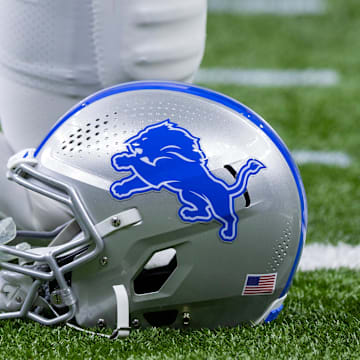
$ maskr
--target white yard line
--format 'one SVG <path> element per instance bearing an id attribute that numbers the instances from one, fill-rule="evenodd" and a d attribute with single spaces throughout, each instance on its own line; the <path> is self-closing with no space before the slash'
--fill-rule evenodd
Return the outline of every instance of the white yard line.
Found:
<path id="1" fill-rule="evenodd" d="M 316 69 L 294 70 L 269 70 L 265 69 L 215 68 L 204 68 L 199 70 L 195 77 L 195 82 L 213 84 L 227 84 L 266 87 L 279 87 L 302 86 L 308 86 L 327 87 L 336 85 L 339 83 L 340 77 L 336 71 L 329 69 Z"/>
<path id="2" fill-rule="evenodd" d="M 345 153 L 341 152 L 332 151 L 319 151 L 297 150 L 293 150 L 292 154 L 296 163 L 299 165 L 314 163 L 312 164 L 319 164 L 333 166 L 341 167 L 345 168 L 350 166 L 351 162 L 351 157 Z"/>
<path id="3" fill-rule="evenodd" d="M 287 15 L 319 15 L 325 13 L 326 7 L 324 0 L 208 0 L 209 12 L 226 13 L 255 14 L 264 14 Z"/>
<path id="4" fill-rule="evenodd" d="M 343 267 L 354 269 L 360 269 L 360 246 L 352 246 L 344 243 L 340 243 L 335 246 L 333 245 L 318 244 L 314 244 L 306 245 L 299 265 L 299 270 L 304 271 L 308 271 L 320 269 L 336 269 Z"/>

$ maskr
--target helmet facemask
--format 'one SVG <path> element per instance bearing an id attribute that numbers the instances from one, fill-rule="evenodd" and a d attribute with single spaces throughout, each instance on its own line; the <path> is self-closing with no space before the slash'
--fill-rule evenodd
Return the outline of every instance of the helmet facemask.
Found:
<path id="1" fill-rule="evenodd" d="M 71 288 L 71 270 L 97 257 L 102 251 L 104 247 L 103 238 L 109 234 L 122 228 L 141 221 L 138 212 L 129 210 L 113 216 L 97 224 L 93 223 L 87 213 L 86 208 L 76 190 L 63 182 L 40 173 L 35 168 L 37 162 L 33 155 L 33 151 L 26 150 L 26 158 L 23 151 L 9 160 L 9 167 L 8 178 L 29 189 L 67 206 L 74 215 L 74 219 L 49 232 L 27 231 L 17 231 L 15 238 L 10 241 L 11 245 L 0 245 L 0 251 L 7 256 L 12 262 L 1 262 L 0 264 L 3 281 L 7 287 L 17 288 L 17 295 L 11 294 L 12 305 L 3 306 L 3 310 L 14 310 L 6 313 L 0 313 L 0 319 L 20 317 L 27 317 L 46 325 L 52 325 L 68 321 L 73 318 L 76 312 L 76 304 L 77 300 Z M 46 247 L 29 248 L 31 246 L 19 246 L 19 244 L 33 243 L 33 239 L 39 246 L 40 238 Z M 19 264 L 12 261 L 16 258 Z"/>

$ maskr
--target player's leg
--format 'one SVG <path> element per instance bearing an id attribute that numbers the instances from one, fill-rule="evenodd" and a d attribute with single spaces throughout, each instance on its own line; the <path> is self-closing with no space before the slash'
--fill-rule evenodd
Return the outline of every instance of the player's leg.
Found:
<path id="1" fill-rule="evenodd" d="M 205 40 L 206 0 L 140 0 L 136 1 L 120 0 L 44 0 L 40 1 L 2 0 L 0 6 L 0 113 L 2 120 L 2 127 L 7 140 L 13 150 L 17 151 L 27 147 L 36 147 L 58 118 L 82 98 L 97 90 L 118 83 L 133 80 L 151 79 L 190 80 L 200 64 L 203 53 Z M 48 228 L 65 217 L 59 215 L 53 204 L 47 206 L 31 194 L 31 215 L 36 218 L 36 227 Z M 10 208 L 6 202 L 17 199 L 0 198 L 0 210 Z"/>
<path id="2" fill-rule="evenodd" d="M 2 129 L 6 137 L 7 141 L 11 144 L 11 148 L 16 152 L 26 148 L 30 148 L 37 147 L 49 131 L 52 125 L 69 109 L 82 99 L 82 97 L 69 96 L 65 94 L 48 91 L 44 89 L 29 86 L 10 79 L 2 74 L 0 69 L 0 112 Z"/>
<path id="3" fill-rule="evenodd" d="M 160 79 L 187 81 L 191 80 L 202 59 L 205 41 L 206 11 L 206 0 L 139 0 L 135 1 L 123 0 L 44 0 L 40 1 L 2 0 L 0 6 L 0 109 L 3 131 L 12 148 L 17 151 L 25 147 L 36 146 L 58 118 L 80 99 L 100 89 L 119 83 L 133 80 Z"/>
<path id="4" fill-rule="evenodd" d="M 0 174 L 1 172 L 0 181 L 0 202 L 1 206 L 0 211 L 0 218 L 3 218 L 7 216 L 12 216 L 17 225 L 24 228 L 36 228 L 32 215 L 31 207 L 28 196 L 28 192 L 22 187 L 8 180 L 5 175 L 7 170 L 6 166 L 8 158 L 13 154 L 13 152 L 2 133 L 0 133 Z"/>

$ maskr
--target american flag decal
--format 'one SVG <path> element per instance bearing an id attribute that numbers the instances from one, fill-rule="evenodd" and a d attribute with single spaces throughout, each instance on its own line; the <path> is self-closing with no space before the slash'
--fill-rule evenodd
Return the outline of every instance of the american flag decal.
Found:
<path id="1" fill-rule="evenodd" d="M 246 279 L 245 284 L 242 295 L 251 295 L 272 294 L 274 291 L 276 283 L 277 273 L 273 273 L 271 274 L 248 274 Z"/>

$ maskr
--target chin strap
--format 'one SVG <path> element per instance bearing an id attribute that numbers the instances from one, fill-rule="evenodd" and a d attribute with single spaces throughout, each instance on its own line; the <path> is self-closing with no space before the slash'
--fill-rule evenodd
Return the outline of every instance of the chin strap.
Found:
<path id="1" fill-rule="evenodd" d="M 111 335 L 96 332 L 89 330 L 84 329 L 74 324 L 68 323 L 66 325 L 74 329 L 88 334 L 95 335 L 107 338 L 111 340 L 115 340 L 119 337 L 127 337 L 129 334 L 131 329 L 129 326 L 129 305 L 128 296 L 124 285 L 114 285 L 113 287 L 115 294 L 117 306 L 117 326 Z M 52 307 L 52 311 L 56 314 L 55 310 Z"/>

